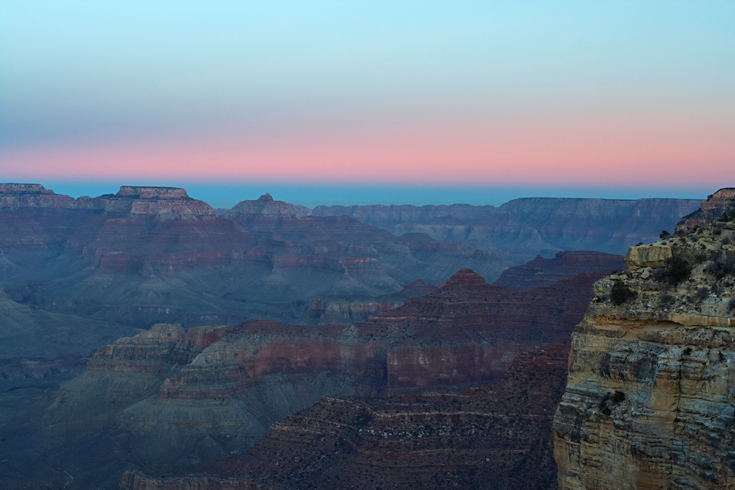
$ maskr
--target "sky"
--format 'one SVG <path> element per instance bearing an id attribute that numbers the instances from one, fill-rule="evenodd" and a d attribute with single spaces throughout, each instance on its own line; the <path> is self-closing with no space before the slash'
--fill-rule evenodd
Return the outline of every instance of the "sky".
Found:
<path id="1" fill-rule="evenodd" d="M 623 198 L 652 197 L 702 197 L 735 181 L 735 1 L 583 1 L 571 2 L 296 1 L 16 1 L 0 0 L 0 181 L 37 182 L 64 194 L 93 195 L 116 191 L 120 185 L 176 185 L 220 208 L 266 193 L 297 204 L 434 203 L 500 204 L 508 199 L 533 195 Z"/>

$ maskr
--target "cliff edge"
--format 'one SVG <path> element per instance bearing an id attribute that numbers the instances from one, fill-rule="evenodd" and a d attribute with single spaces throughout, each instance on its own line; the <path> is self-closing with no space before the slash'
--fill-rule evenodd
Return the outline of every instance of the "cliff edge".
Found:
<path id="1" fill-rule="evenodd" d="M 631 247 L 626 257 L 627 271 L 602 279 L 595 284 L 595 294 L 582 321 L 573 332 L 566 389 L 554 419 L 554 449 L 560 489 L 735 489 L 735 243 L 735 222 L 730 211 L 730 188 L 714 194 L 702 206 L 702 211 L 683 219 L 675 237 L 669 236 L 654 244 Z"/>

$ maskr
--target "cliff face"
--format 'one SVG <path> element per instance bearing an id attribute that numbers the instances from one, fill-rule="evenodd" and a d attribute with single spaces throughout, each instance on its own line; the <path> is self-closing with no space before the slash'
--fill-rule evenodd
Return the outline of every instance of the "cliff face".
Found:
<path id="1" fill-rule="evenodd" d="M 676 227 L 677 234 L 685 234 L 695 231 L 697 227 L 705 223 L 712 223 L 716 221 L 725 214 L 726 219 L 731 220 L 735 217 L 735 188 L 724 188 L 719 190 L 702 203 L 701 208 L 688 215 L 683 217 L 678 223 Z"/>
<path id="2" fill-rule="evenodd" d="M 475 243 L 491 243 L 511 265 L 524 263 L 539 255 L 550 258 L 557 252 L 567 250 L 590 250 L 623 255 L 628 247 L 639 242 L 649 242 L 655 240 L 663 229 L 671 231 L 679 218 L 697 209 L 701 202 L 695 200 L 661 199 L 619 200 L 560 198 L 524 198 L 508 202 L 499 207 L 458 205 L 438 206 L 321 206 L 314 209 L 312 214 L 320 216 L 348 216 L 399 235 L 416 232 L 427 234 L 437 240 L 469 241 Z"/>
<path id="3" fill-rule="evenodd" d="M 716 220 L 702 212 L 697 228 L 687 235 L 673 237 L 653 245 L 632 247 L 625 259 L 630 273 L 610 276 L 595 283 L 595 294 L 583 321 L 574 329 L 567 386 L 554 420 L 555 456 L 559 469 L 559 486 L 563 489 L 735 489 L 735 411 L 735 244 L 735 222 Z"/>
<path id="4" fill-rule="evenodd" d="M 556 472 L 551 453 L 551 426 L 554 408 L 562 393 L 566 369 L 567 346 L 553 346 L 543 350 L 534 350 L 516 358 L 506 376 L 487 387 L 457 392 L 398 396 L 385 399 L 367 398 L 360 399 L 326 398 L 314 406 L 273 425 L 265 438 L 246 454 L 191 469 L 132 471 L 123 475 L 121 489 L 126 490 L 261 488 L 288 490 L 302 488 L 402 488 L 547 489 L 555 487 Z"/>

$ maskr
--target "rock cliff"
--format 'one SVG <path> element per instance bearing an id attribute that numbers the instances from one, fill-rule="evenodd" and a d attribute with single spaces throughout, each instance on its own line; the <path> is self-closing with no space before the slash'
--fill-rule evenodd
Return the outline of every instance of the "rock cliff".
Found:
<path id="1" fill-rule="evenodd" d="M 311 214 L 321 216 L 348 216 L 399 235 L 415 232 L 425 233 L 437 240 L 469 241 L 479 245 L 491 243 L 510 265 L 518 265 L 533 259 L 537 254 L 550 259 L 559 251 L 588 250 L 624 255 L 628 247 L 639 242 L 649 242 L 655 240 L 663 229 L 671 231 L 680 217 L 698 209 L 700 202 L 696 200 L 663 199 L 616 200 L 565 198 L 525 198 L 510 201 L 498 207 L 461 205 L 435 206 L 318 206 Z"/>
<path id="2" fill-rule="evenodd" d="M 555 455 L 561 489 L 735 489 L 735 315 L 735 222 L 722 209 L 722 201 L 729 201 L 729 194 L 721 190 L 703 204 L 694 227 L 691 216 L 682 221 L 690 229 L 655 244 L 632 247 L 625 259 L 630 270 L 599 280 L 595 286 L 596 293 L 583 320 L 573 331 L 567 386 L 554 420 Z"/>
<path id="3" fill-rule="evenodd" d="M 350 399 L 327 397 L 314 406 L 273 425 L 265 438 L 246 454 L 195 468 L 150 468 L 145 471 L 131 471 L 122 476 L 121 490 L 164 490 L 246 488 L 289 490 L 303 488 L 401 488 L 545 489 L 555 488 L 556 471 L 552 456 L 551 427 L 554 409 L 563 391 L 568 346 L 551 346 L 546 349 L 531 351 L 516 358 L 505 377 L 486 387 L 461 391 L 398 396 L 381 399 L 372 398 Z"/>
<path id="4" fill-rule="evenodd" d="M 695 231 L 697 227 L 706 223 L 712 223 L 718 220 L 724 215 L 726 220 L 735 218 L 735 188 L 722 188 L 712 195 L 703 203 L 699 209 L 688 215 L 683 217 L 678 223 L 676 227 L 677 234 L 685 234 Z"/>

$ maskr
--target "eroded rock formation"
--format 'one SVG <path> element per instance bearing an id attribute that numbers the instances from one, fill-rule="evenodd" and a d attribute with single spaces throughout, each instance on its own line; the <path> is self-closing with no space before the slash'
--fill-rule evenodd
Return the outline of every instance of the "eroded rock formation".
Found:
<path id="1" fill-rule="evenodd" d="M 309 303 L 317 298 L 334 305 L 343 300 L 352 305 L 325 316 L 325 320 L 348 324 L 366 317 L 360 311 L 383 311 L 386 306 L 400 303 L 384 297 L 396 294 L 408 283 L 421 279 L 431 282 L 444 280 L 461 267 L 472 267 L 492 281 L 507 267 L 496 252 L 463 243 L 438 242 L 425 235 L 413 235 L 404 239 L 347 217 L 311 217 L 302 209 L 265 195 L 254 201 L 243 201 L 221 217 L 206 203 L 189 197 L 183 188 L 124 186 L 118 192 L 92 198 L 59 196 L 37 184 L 4 184 L 0 186 L 0 281 L 12 300 L 47 310 L 146 328 L 153 323 L 174 322 L 187 326 L 238 322 L 255 316 L 293 323 L 309 316 Z M 374 309 L 371 303 L 389 302 Z"/>
<path id="2" fill-rule="evenodd" d="M 688 215 L 683 217 L 678 223 L 676 227 L 677 234 L 684 234 L 694 232 L 697 227 L 706 223 L 713 223 L 719 220 L 724 215 L 726 221 L 731 220 L 735 217 L 735 188 L 722 188 L 712 195 L 703 203 L 699 209 Z"/>
<path id="3" fill-rule="evenodd" d="M 273 425 L 265 438 L 246 454 L 195 468 L 156 468 L 127 472 L 122 478 L 121 490 L 164 490 L 246 488 L 289 490 L 307 488 L 390 488 L 413 489 L 434 488 L 513 489 L 555 489 L 556 469 L 553 461 L 551 427 L 554 409 L 563 391 L 568 346 L 552 346 L 544 350 L 532 351 L 517 357 L 505 377 L 489 386 L 465 391 L 396 396 L 384 399 L 366 398 L 361 399 L 325 398 L 314 406 Z"/>
<path id="4" fill-rule="evenodd" d="M 296 326 L 258 319 L 234 326 L 183 328 L 176 325 L 159 325 L 136 336 L 122 339 L 97 351 L 84 374 L 63 385 L 51 398 L 52 406 L 41 414 L 42 422 L 18 413 L 19 422 L 3 427 L 0 436 L 26 426 L 24 438 L 11 437 L 16 448 L 9 460 L 22 472 L 22 461 L 38 461 L 36 471 L 64 478 L 57 468 L 66 468 L 75 478 L 68 488 L 110 487 L 123 470 L 149 464 L 188 465 L 213 461 L 244 452 L 265 436 L 272 424 L 317 403 L 324 397 L 376 397 L 458 389 L 489 384 L 502 378 L 517 356 L 541 346 L 565 342 L 581 317 L 598 274 L 579 275 L 564 280 L 553 287 L 518 292 L 487 284 L 483 277 L 469 270 L 460 270 L 441 289 L 425 297 L 410 299 L 401 307 L 352 326 Z M 471 421 L 458 425 L 460 432 L 472 426 Z M 416 468 L 429 463 L 414 462 Z M 14 481 L 10 476 L 0 484 Z"/>
<path id="5" fill-rule="evenodd" d="M 735 489 L 735 314 L 735 223 L 707 210 L 722 208 L 719 202 L 704 203 L 693 233 L 668 238 L 656 244 L 632 247 L 625 259 L 630 271 L 602 279 L 595 284 L 596 293 L 583 320 L 574 330 L 566 391 L 556 413 L 554 425 L 555 449 L 560 489 Z M 722 191 L 711 197 L 711 201 L 722 201 Z"/>
<path id="6" fill-rule="evenodd" d="M 398 235 L 415 232 L 424 233 L 438 240 L 469 241 L 477 244 L 490 243 L 497 248 L 510 265 L 519 265 L 533 259 L 537 254 L 551 259 L 558 251 L 575 250 L 590 250 L 623 255 L 628 247 L 639 242 L 649 242 L 655 240 L 663 229 L 671 231 L 680 217 L 697 209 L 701 202 L 696 200 L 660 199 L 619 200 L 566 198 L 525 198 L 510 201 L 498 207 L 457 205 L 445 206 L 320 206 L 312 210 L 315 216 L 348 216 Z"/>

